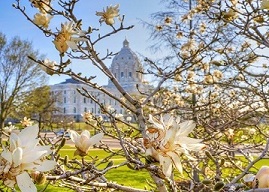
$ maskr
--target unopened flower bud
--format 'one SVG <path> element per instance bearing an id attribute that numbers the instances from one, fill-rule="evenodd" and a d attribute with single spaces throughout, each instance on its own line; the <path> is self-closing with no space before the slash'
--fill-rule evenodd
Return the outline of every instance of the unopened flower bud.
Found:
<path id="1" fill-rule="evenodd" d="M 46 175 L 45 174 L 38 171 L 34 171 L 36 172 L 32 172 L 31 175 L 32 178 L 36 184 L 44 184 L 46 181 Z"/>

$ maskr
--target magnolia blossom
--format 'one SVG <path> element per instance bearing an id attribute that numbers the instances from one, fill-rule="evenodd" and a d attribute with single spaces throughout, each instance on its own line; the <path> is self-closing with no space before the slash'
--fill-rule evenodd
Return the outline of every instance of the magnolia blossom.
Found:
<path id="1" fill-rule="evenodd" d="M 39 11 L 43 13 L 47 12 L 51 10 L 50 4 L 51 0 L 30 0 L 30 1 L 34 7 L 38 9 Z"/>
<path id="2" fill-rule="evenodd" d="M 262 0 L 261 5 L 261 9 L 269 9 L 269 0 Z"/>
<path id="3" fill-rule="evenodd" d="M 100 142 L 104 135 L 102 132 L 97 134 L 92 137 L 90 137 L 90 133 L 88 130 L 84 130 L 80 136 L 76 131 L 70 130 L 69 129 L 70 135 L 70 137 L 73 142 L 74 142 L 75 146 L 77 149 L 74 154 L 75 155 L 86 156 L 90 147 Z"/>
<path id="4" fill-rule="evenodd" d="M 10 133 L 17 128 L 13 125 L 11 124 L 9 124 L 9 125 L 3 128 L 5 132 Z"/>
<path id="5" fill-rule="evenodd" d="M 120 120 L 124 120 L 124 118 L 123 114 L 122 114 L 118 113 L 120 114 L 115 114 L 115 118 Z"/>
<path id="6" fill-rule="evenodd" d="M 223 12 L 223 18 L 228 19 L 226 20 L 231 21 L 235 19 L 237 15 L 237 12 L 233 9 L 229 9 L 229 11 L 227 12 Z"/>
<path id="7" fill-rule="evenodd" d="M 214 80 L 212 75 L 208 74 L 209 75 L 205 75 L 204 78 L 203 82 L 207 84 L 211 84 L 214 83 Z"/>
<path id="8" fill-rule="evenodd" d="M 77 43 L 81 41 L 87 41 L 87 39 L 80 36 L 85 36 L 85 33 L 82 31 L 77 29 L 76 26 L 76 22 L 75 24 L 72 20 L 71 22 L 65 22 L 65 23 L 61 25 L 61 30 L 57 36 L 55 38 L 53 42 L 57 50 L 61 53 L 65 53 L 69 47 L 73 50 L 77 50 L 78 48 Z"/>
<path id="9" fill-rule="evenodd" d="M 167 17 L 164 19 L 164 23 L 168 25 L 172 23 L 172 18 L 171 17 Z"/>
<path id="10" fill-rule="evenodd" d="M 188 51 L 186 50 L 191 51 L 195 51 L 193 50 L 197 49 L 197 45 L 195 40 L 193 39 L 188 40 L 185 44 L 184 43 L 181 47 L 181 51 Z"/>
<path id="11" fill-rule="evenodd" d="M 53 71 L 56 70 L 56 65 L 58 64 L 54 61 L 50 61 L 49 59 L 45 59 L 43 63 L 45 65 L 41 65 L 41 67 L 47 74 L 52 75 L 56 72 Z"/>
<path id="12" fill-rule="evenodd" d="M 223 73 L 221 71 L 217 70 L 216 69 L 213 73 L 214 78 L 216 78 L 218 80 L 222 78 L 223 77 Z"/>
<path id="13" fill-rule="evenodd" d="M 256 187 L 261 188 L 269 188 L 269 166 L 262 166 L 257 173 L 254 180 L 253 181 L 253 187 L 256 188 Z"/>
<path id="14" fill-rule="evenodd" d="M 84 122 L 93 126 L 97 126 L 97 121 L 93 114 L 89 111 L 90 112 L 85 112 L 82 114 L 83 120 L 86 121 Z"/>
<path id="15" fill-rule="evenodd" d="M 31 121 L 30 117 L 29 119 L 26 117 L 24 117 L 23 121 L 21 121 L 19 122 L 23 125 L 21 126 L 27 127 L 28 126 L 32 126 L 33 125 L 33 121 Z"/>
<path id="16" fill-rule="evenodd" d="M 204 33 L 206 29 L 206 24 L 203 22 L 202 22 L 199 27 L 199 31 L 202 33 Z"/>
<path id="17" fill-rule="evenodd" d="M 45 13 L 37 13 L 34 15 L 34 19 L 33 22 L 37 25 L 41 27 L 48 28 L 50 21 L 53 16 L 50 15 Z"/>
<path id="18" fill-rule="evenodd" d="M 253 182 L 255 178 L 255 175 L 253 174 L 247 174 L 242 178 L 243 180 L 243 181 L 247 187 L 248 186 L 250 188 L 252 188 Z"/>
<path id="19" fill-rule="evenodd" d="M 89 111 L 87 112 L 83 112 L 85 113 L 81 114 L 83 118 L 83 119 L 85 122 L 93 119 L 93 114 Z"/>
<path id="20" fill-rule="evenodd" d="M 118 4 L 114 6 L 108 6 L 105 11 L 104 9 L 103 12 L 96 12 L 97 17 L 98 16 L 102 16 L 101 17 L 99 21 L 100 23 L 104 22 L 108 25 L 113 25 L 115 23 L 114 18 L 115 17 L 119 17 L 119 4 Z"/>
<path id="21" fill-rule="evenodd" d="M 234 130 L 230 128 L 229 128 L 227 132 L 227 136 L 229 140 L 230 139 L 234 137 Z"/>
<path id="22" fill-rule="evenodd" d="M 3 150 L 0 157 L 0 178 L 6 186 L 13 188 L 16 183 L 22 192 L 33 192 L 37 190 L 29 175 L 27 171 L 39 171 L 44 172 L 53 169 L 57 162 L 51 160 L 47 160 L 43 158 L 51 153 L 50 146 L 39 146 L 39 139 L 37 138 L 39 130 L 37 126 L 31 126 L 27 127 L 17 134 L 12 132 L 9 138 L 9 146 L 3 146 Z"/>
<path id="23" fill-rule="evenodd" d="M 256 129 L 254 128 L 250 128 L 248 131 L 248 132 L 250 135 L 254 135 L 256 133 Z"/>
<path id="24" fill-rule="evenodd" d="M 184 153 L 190 160 L 195 160 L 189 153 L 189 151 L 199 151 L 206 146 L 200 143 L 201 141 L 200 139 L 196 139 L 188 137 L 188 134 L 193 131 L 196 125 L 193 121 L 187 121 L 179 124 L 179 118 L 175 119 L 175 118 L 169 115 L 165 116 L 166 117 L 161 117 L 159 121 L 150 115 L 149 116 L 149 123 L 152 123 L 146 131 L 146 136 L 144 139 L 144 145 L 146 149 L 146 154 L 150 155 L 160 162 L 161 167 L 163 172 L 165 176 L 170 177 L 172 172 L 172 168 L 175 167 L 179 172 L 183 173 L 183 168 L 182 168 L 180 156 Z"/>

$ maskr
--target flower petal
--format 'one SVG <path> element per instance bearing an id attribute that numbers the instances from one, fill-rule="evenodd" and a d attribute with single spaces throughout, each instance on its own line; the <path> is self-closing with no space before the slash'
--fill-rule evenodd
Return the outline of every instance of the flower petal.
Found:
<path id="1" fill-rule="evenodd" d="M 69 131 L 71 140 L 72 140 L 75 144 L 80 136 L 76 131 L 70 130 Z"/>
<path id="2" fill-rule="evenodd" d="M 11 164 L 12 162 L 12 154 L 9 150 L 5 149 L 4 145 L 3 147 L 3 153 L 2 151 L 1 156 Z"/>
<path id="3" fill-rule="evenodd" d="M 186 121 L 180 124 L 180 128 L 178 132 L 177 133 L 176 137 L 181 136 L 186 136 L 190 133 L 192 132 L 196 125 L 194 122 L 195 121 L 190 120 L 192 121 Z"/>
<path id="4" fill-rule="evenodd" d="M 36 187 L 32 181 L 28 173 L 26 172 L 25 172 L 21 173 L 22 174 L 16 176 L 16 178 L 17 184 L 21 191 L 24 192 L 37 192 L 37 188 Z"/>
<path id="5" fill-rule="evenodd" d="M 171 158 L 173 162 L 174 165 L 181 174 L 183 173 L 183 170 L 179 154 L 172 152 L 168 153 L 168 154 Z"/>
<path id="6" fill-rule="evenodd" d="M 13 166 L 16 167 L 22 163 L 22 160 L 23 152 L 22 148 L 19 147 L 15 149 L 12 155 L 13 160 L 14 164 Z"/>
<path id="7" fill-rule="evenodd" d="M 90 138 L 90 132 L 88 130 L 84 130 L 83 132 L 82 130 L 81 136 L 84 136 L 88 138 L 89 140 Z"/>
<path id="8" fill-rule="evenodd" d="M 11 133 L 9 138 L 10 144 L 10 151 L 16 150 L 14 149 L 21 145 L 21 143 L 20 139 L 16 133 Z"/>
<path id="9" fill-rule="evenodd" d="M 51 160 L 44 160 L 46 161 L 42 161 L 42 163 L 38 166 L 35 168 L 39 171 L 44 172 L 49 171 L 53 169 L 54 169 L 54 168 L 57 164 L 55 161 Z"/>
<path id="10" fill-rule="evenodd" d="M 164 127 L 161 123 L 160 124 L 158 120 L 154 118 L 151 114 L 149 114 L 149 118 L 148 121 L 155 126 L 153 127 L 159 129 L 163 130 L 164 128 Z"/>
<path id="11" fill-rule="evenodd" d="M 100 132 L 102 133 L 99 133 L 95 135 L 89 139 L 90 146 L 94 145 L 100 142 L 101 138 L 102 139 L 104 135 L 104 133 Z"/>
<path id="12" fill-rule="evenodd" d="M 170 177 L 172 172 L 172 162 L 170 158 L 171 157 L 159 155 L 160 164 L 163 172 L 166 177 Z"/>
<path id="13" fill-rule="evenodd" d="M 36 139 L 38 135 L 39 130 L 38 125 L 33 125 L 35 126 L 30 126 L 23 129 L 18 135 L 20 139 L 23 146 L 31 147 L 35 145 L 36 140 Z M 35 142 L 33 142 L 34 140 Z"/>
<path id="14" fill-rule="evenodd" d="M 66 43 L 68 46 L 69 47 L 74 51 L 78 50 L 78 46 L 77 46 L 76 42 L 72 41 L 66 41 Z"/>
<path id="15" fill-rule="evenodd" d="M 22 163 L 30 163 L 35 161 L 41 158 L 42 157 L 44 157 L 42 156 L 48 152 L 46 150 L 42 151 L 40 151 L 32 150 L 25 154 L 23 154 Z"/>

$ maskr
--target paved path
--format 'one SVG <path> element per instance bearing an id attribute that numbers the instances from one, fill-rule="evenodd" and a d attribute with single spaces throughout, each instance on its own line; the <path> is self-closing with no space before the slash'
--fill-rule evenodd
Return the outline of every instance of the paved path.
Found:
<path id="1" fill-rule="evenodd" d="M 105 136 L 102 140 L 102 142 L 108 145 L 109 147 L 114 148 L 121 148 L 121 147 L 118 140 L 108 137 Z M 45 133 L 41 133 L 41 137 L 44 137 L 46 134 L 46 137 L 51 138 L 55 138 L 56 136 L 54 132 L 49 132 Z M 74 144 L 69 138 L 66 142 L 66 144 L 70 145 L 74 145 Z"/>

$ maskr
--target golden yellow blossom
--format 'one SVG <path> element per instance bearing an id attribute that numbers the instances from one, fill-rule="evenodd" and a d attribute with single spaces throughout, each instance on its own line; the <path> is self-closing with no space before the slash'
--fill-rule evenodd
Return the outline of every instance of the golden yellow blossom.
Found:
<path id="1" fill-rule="evenodd" d="M 269 0 L 262 0 L 261 5 L 261 9 L 269 9 Z"/>
<path id="2" fill-rule="evenodd" d="M 32 126 L 33 124 L 33 120 L 32 122 L 30 118 L 28 119 L 27 117 L 23 117 L 25 118 L 21 121 L 19 122 L 21 123 L 23 127 Z"/>
<path id="3" fill-rule="evenodd" d="M 33 22 L 37 25 L 41 27 L 48 28 L 50 21 L 52 17 L 51 15 L 44 13 L 37 13 L 34 15 L 34 19 Z"/>
<path id="4" fill-rule="evenodd" d="M 68 49 L 69 48 L 66 42 L 68 40 L 64 37 L 66 36 L 62 33 L 59 33 L 55 38 L 53 42 L 57 50 L 61 53 L 65 53 Z"/>
<path id="5" fill-rule="evenodd" d="M 104 9 L 103 12 L 96 12 L 97 17 L 98 16 L 102 16 L 101 17 L 99 21 L 100 23 L 104 22 L 108 25 L 113 25 L 115 23 L 114 18 L 114 17 L 118 17 L 119 15 L 119 4 L 118 4 L 114 6 L 108 6 L 105 11 Z"/>
<path id="6" fill-rule="evenodd" d="M 160 25 L 156 25 L 158 26 L 155 26 L 155 29 L 158 31 L 160 31 L 164 28 Z"/>
<path id="7" fill-rule="evenodd" d="M 172 18 L 170 17 L 166 17 L 164 21 L 166 25 L 167 24 L 171 24 L 172 20 Z"/>
<path id="8" fill-rule="evenodd" d="M 227 12 L 223 12 L 223 18 L 229 21 L 231 21 L 235 19 L 237 15 L 237 12 L 233 9 L 229 9 L 229 11 Z"/>

